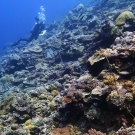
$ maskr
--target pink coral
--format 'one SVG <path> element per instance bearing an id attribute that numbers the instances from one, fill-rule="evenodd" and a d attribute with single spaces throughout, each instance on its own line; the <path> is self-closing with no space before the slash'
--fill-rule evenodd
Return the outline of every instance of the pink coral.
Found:
<path id="1" fill-rule="evenodd" d="M 95 131 L 97 130 L 91 128 L 91 129 L 87 131 L 89 132 L 82 135 L 106 135 L 106 133 L 103 133 L 99 131 Z"/>

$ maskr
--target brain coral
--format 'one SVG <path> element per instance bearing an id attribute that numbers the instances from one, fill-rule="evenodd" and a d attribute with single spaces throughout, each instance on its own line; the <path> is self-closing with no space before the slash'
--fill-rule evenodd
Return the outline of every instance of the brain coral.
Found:
<path id="1" fill-rule="evenodd" d="M 127 20 L 133 20 L 134 18 L 134 16 L 132 12 L 128 11 L 126 11 L 122 12 L 117 18 L 116 17 L 115 24 L 119 26 L 120 25 L 124 25 Z"/>

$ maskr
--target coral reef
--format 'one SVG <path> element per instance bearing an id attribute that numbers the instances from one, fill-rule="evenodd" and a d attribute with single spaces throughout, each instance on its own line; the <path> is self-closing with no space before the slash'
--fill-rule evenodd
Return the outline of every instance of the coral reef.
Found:
<path id="1" fill-rule="evenodd" d="M 0 59 L 0 134 L 5 135 L 45 135 L 49 134 L 54 135 L 104 135 L 108 134 L 113 135 L 134 134 L 135 122 L 135 67 L 135 26 L 134 19 L 135 9 L 134 0 L 121 1 L 121 2 L 109 0 L 110 1 L 102 1 L 91 7 L 88 3 L 86 5 L 80 4 L 71 11 L 69 11 L 65 18 L 59 22 L 55 21 L 46 28 L 47 30 L 46 34 L 31 42 L 26 45 L 25 42 L 19 43 L 17 47 L 12 47 L 10 53 L 3 54 Z"/>

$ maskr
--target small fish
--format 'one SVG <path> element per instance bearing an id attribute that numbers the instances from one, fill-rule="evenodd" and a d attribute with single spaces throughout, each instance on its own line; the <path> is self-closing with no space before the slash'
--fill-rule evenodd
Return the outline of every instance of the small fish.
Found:
<path id="1" fill-rule="evenodd" d="M 127 71 L 122 71 L 118 73 L 122 75 L 127 75 L 131 73 Z"/>

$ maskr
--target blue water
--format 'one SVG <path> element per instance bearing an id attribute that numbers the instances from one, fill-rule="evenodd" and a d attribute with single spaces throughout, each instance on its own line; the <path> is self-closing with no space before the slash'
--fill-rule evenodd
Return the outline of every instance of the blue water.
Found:
<path id="1" fill-rule="evenodd" d="M 46 23 L 47 24 L 51 23 L 53 21 L 62 19 L 67 13 L 70 10 L 76 6 L 80 3 L 84 3 L 88 1 L 89 0 L 2 0 L 0 4 L 0 52 L 5 44 L 14 42 L 20 38 L 21 37 L 25 37 L 29 35 L 30 34 L 30 30 L 34 24 L 35 20 L 35 18 L 40 10 L 40 6 L 44 6 L 45 9 Z"/>

